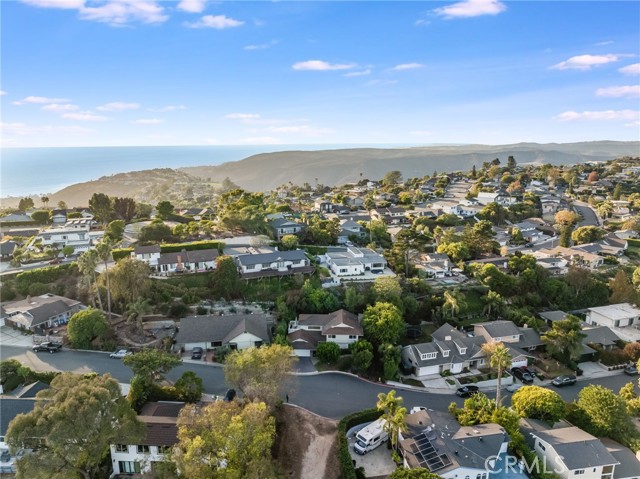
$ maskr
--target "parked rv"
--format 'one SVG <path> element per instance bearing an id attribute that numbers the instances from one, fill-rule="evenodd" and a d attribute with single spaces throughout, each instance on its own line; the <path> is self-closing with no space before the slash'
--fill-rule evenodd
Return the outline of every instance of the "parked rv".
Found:
<path id="1" fill-rule="evenodd" d="M 356 435 L 356 441 L 354 445 L 354 451 L 359 454 L 363 455 L 377 447 L 388 439 L 388 434 L 384 429 L 385 419 L 379 419 L 368 425 L 359 431 Z"/>

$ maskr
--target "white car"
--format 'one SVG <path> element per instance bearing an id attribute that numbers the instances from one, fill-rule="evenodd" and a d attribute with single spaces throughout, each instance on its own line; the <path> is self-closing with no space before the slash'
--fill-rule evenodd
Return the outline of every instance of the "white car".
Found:
<path id="1" fill-rule="evenodd" d="M 132 352 L 126 349 L 120 349 L 110 354 L 110 358 L 121 359 L 127 356 L 132 354 Z"/>
<path id="2" fill-rule="evenodd" d="M 411 414 L 421 411 L 426 411 L 429 409 L 425 407 L 416 406 L 416 407 L 411 408 L 410 413 Z"/>
<path id="3" fill-rule="evenodd" d="M 509 392 L 514 392 L 524 386 L 523 384 L 517 383 L 514 382 L 506 387 L 506 390 Z"/>

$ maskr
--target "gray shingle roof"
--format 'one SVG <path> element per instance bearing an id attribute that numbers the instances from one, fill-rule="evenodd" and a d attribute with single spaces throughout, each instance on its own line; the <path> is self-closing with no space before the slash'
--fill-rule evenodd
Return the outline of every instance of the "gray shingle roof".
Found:
<path id="1" fill-rule="evenodd" d="M 308 259 L 302 250 L 293 250 L 291 251 L 277 251 L 272 253 L 256 254 L 251 254 L 239 255 L 236 260 L 242 265 L 248 266 L 258 264 L 271 263 L 276 261 L 279 259 L 297 262 Z"/>
<path id="2" fill-rule="evenodd" d="M 26 414 L 34 409 L 37 400 L 30 398 L 10 398 L 5 396 L 0 399 L 0 436 L 5 436 L 10 422 L 19 414 L 22 413 Z"/>
<path id="3" fill-rule="evenodd" d="M 250 333 L 266 342 L 270 340 L 267 324 L 267 315 L 256 314 L 252 315 L 214 316 L 215 315 L 201 316 L 195 316 L 184 318 L 180 320 L 179 331 L 176 338 L 176 342 L 180 344 L 206 342 L 215 342 L 219 341 L 225 344 L 239 335 L 244 332 Z"/>
<path id="4" fill-rule="evenodd" d="M 135 246 L 134 251 L 135 255 L 143 254 L 160 253 L 161 249 L 160 245 L 151 245 L 147 246 Z"/>
<path id="5" fill-rule="evenodd" d="M 620 339 L 611 329 L 605 326 L 598 327 L 591 327 L 583 329 L 582 332 L 585 336 L 582 340 L 583 344 L 599 344 L 603 346 L 611 346 L 616 344 Z"/>
<path id="6" fill-rule="evenodd" d="M 493 338 L 502 338 L 514 336 L 519 336 L 521 333 L 517 326 L 511 321 L 502 320 L 498 321 L 488 322 L 477 324 L 477 327 L 483 327 L 488 334 Z"/>
<path id="7" fill-rule="evenodd" d="M 541 312 L 537 314 L 542 318 L 542 319 L 553 322 L 566 319 L 567 313 L 563 311 L 557 310 L 555 311 L 551 311 Z"/>

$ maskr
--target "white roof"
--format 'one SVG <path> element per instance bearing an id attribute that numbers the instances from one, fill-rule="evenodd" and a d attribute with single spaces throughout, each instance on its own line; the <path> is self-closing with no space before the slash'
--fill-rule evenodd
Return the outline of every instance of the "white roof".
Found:
<path id="1" fill-rule="evenodd" d="M 640 316 L 640 309 L 636 308 L 628 303 L 621 303 L 612 305 L 590 308 L 589 309 L 590 312 L 594 312 L 606 317 L 614 320 L 621 319 L 626 319 L 635 317 Z"/>

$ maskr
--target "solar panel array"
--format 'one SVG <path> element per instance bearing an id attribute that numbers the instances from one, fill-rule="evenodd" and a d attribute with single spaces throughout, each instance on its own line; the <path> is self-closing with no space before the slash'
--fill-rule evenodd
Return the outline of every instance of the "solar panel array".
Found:
<path id="1" fill-rule="evenodd" d="M 419 463 L 420 467 L 426 468 L 432 472 L 437 471 L 451 464 L 450 460 L 446 454 L 439 454 L 426 433 L 422 433 L 414 437 L 413 452 Z"/>

